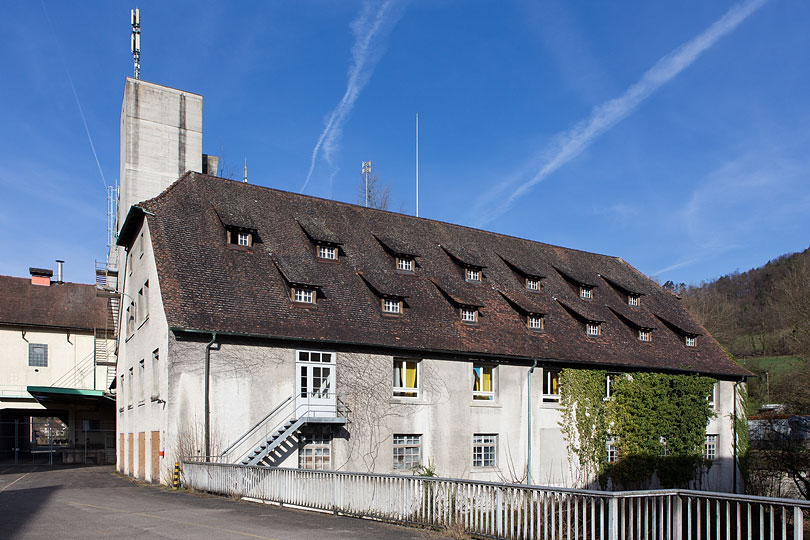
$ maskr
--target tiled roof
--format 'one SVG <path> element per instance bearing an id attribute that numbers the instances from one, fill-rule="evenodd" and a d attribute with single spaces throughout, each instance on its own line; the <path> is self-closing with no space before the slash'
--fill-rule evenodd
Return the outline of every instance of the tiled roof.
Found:
<path id="1" fill-rule="evenodd" d="M 686 313 L 679 300 L 619 258 L 584 252 L 441 222 L 291 193 L 189 172 L 159 196 L 140 205 L 148 212 L 134 210 L 127 221 L 146 217 L 149 223 L 167 319 L 171 328 L 226 332 L 292 339 L 354 344 L 401 349 L 407 354 L 438 353 L 494 357 L 505 361 L 535 359 L 547 362 L 633 369 L 661 369 L 740 377 L 749 373 L 727 358 L 719 345 Z M 227 246 L 220 215 L 239 212 L 249 214 L 260 239 L 248 250 Z M 617 311 L 632 321 L 665 320 L 684 330 L 700 328 L 697 347 L 686 348 L 681 335 L 669 326 L 656 323 L 652 342 L 643 342 Z M 291 280 L 319 286 L 317 303 L 311 306 L 293 305 L 288 287 Z M 398 317 L 382 315 L 379 294 L 406 295 L 405 309 Z M 338 262 L 317 260 L 312 240 L 340 243 Z M 640 306 L 625 310 L 626 298 L 598 276 L 606 275 L 624 288 L 644 295 Z M 394 250 L 418 254 L 414 273 L 396 272 Z M 457 304 L 481 306 L 477 325 L 462 323 Z M 466 283 L 463 268 L 453 258 L 484 269 L 482 283 Z M 545 315 L 544 331 L 528 330 L 523 311 L 536 310 Z M 545 276 L 540 292 L 526 292 L 523 273 Z M 586 336 L 581 317 L 602 321 L 601 336 Z M 582 300 L 572 280 L 598 286 L 592 300 Z"/>
<path id="2" fill-rule="evenodd" d="M 73 283 L 53 283 L 49 286 L 32 285 L 30 278 L 22 278 L 7 276 L 0 276 L 0 324 L 18 326 L 45 327 L 76 330 L 91 330 L 95 328 L 105 328 L 107 301 L 103 298 L 96 296 L 96 290 L 93 285 Z"/>

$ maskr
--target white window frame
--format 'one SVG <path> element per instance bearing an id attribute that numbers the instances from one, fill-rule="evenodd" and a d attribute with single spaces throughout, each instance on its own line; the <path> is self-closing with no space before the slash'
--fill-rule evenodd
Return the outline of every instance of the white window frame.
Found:
<path id="1" fill-rule="evenodd" d="M 535 278 L 526 278 L 526 289 L 530 291 L 538 291 L 540 288 L 540 280 Z"/>
<path id="2" fill-rule="evenodd" d="M 414 272 L 414 259 L 406 257 L 396 257 L 396 270 L 404 272 Z"/>
<path id="3" fill-rule="evenodd" d="M 650 329 L 640 328 L 638 331 L 638 339 L 643 342 L 651 342 L 652 340 L 652 333 Z"/>
<path id="4" fill-rule="evenodd" d="M 402 313 L 402 300 L 386 298 L 383 298 L 381 301 L 382 309 L 383 313 L 391 315 L 398 315 Z"/>
<path id="5" fill-rule="evenodd" d="M 639 307 L 640 305 L 640 294 L 631 293 L 629 294 L 628 295 L 628 300 L 627 302 L 629 306 L 634 307 Z"/>
<path id="6" fill-rule="evenodd" d="M 471 307 L 460 307 L 460 318 L 462 322 L 469 324 L 473 324 L 478 322 L 478 309 Z"/>
<path id="7" fill-rule="evenodd" d="M 330 260 L 334 261 L 338 260 L 338 248 L 334 246 L 330 246 L 319 244 L 317 247 L 317 258 L 324 260 Z"/>
<path id="8" fill-rule="evenodd" d="M 421 377 L 421 360 L 410 358 L 397 358 L 393 358 L 392 379 L 393 396 L 396 398 L 413 399 L 418 399 L 420 395 Z M 407 386 L 407 381 L 402 379 L 402 374 L 407 372 L 408 364 L 415 364 L 416 370 L 414 385 L 413 387 Z M 397 379 L 399 373 L 399 382 Z"/>
<path id="9" fill-rule="evenodd" d="M 473 391 L 472 394 L 473 400 L 480 401 L 493 401 L 495 400 L 497 384 L 497 366 L 495 365 L 476 362 L 472 364 L 473 372 L 472 370 L 473 382 L 472 387 Z M 483 376 L 484 370 L 488 370 L 490 374 L 490 390 L 475 389 L 477 379 L 476 376 L 476 370 L 480 370 L 481 376 L 481 384 L 483 384 Z"/>
<path id="10" fill-rule="evenodd" d="M 542 401 L 545 403 L 558 403 L 560 400 L 560 392 L 559 378 L 561 370 L 544 368 L 543 373 L 543 388 Z M 553 380 L 556 380 L 556 393 L 552 393 L 554 386 Z"/>
<path id="11" fill-rule="evenodd" d="M 531 330 L 539 331 L 544 329 L 544 316 L 539 314 L 529 314 L 527 317 L 527 327 Z"/>
<path id="12" fill-rule="evenodd" d="M 498 434 L 473 434 L 472 457 L 472 467 L 475 469 L 492 469 L 497 468 L 498 458 L 498 451 L 497 444 Z"/>
<path id="13" fill-rule="evenodd" d="M 605 400 L 611 399 L 613 392 L 613 387 L 616 379 L 622 375 L 619 373 L 606 373 L 605 392 Z"/>
<path id="14" fill-rule="evenodd" d="M 719 439 L 718 434 L 706 434 L 704 445 L 704 450 L 703 454 L 705 459 L 709 461 L 713 461 L 717 459 L 718 441 Z"/>
<path id="15" fill-rule="evenodd" d="M 332 466 L 332 434 L 328 431 L 318 431 L 316 432 L 305 432 L 300 435 L 298 454 L 298 467 L 301 469 L 314 470 L 331 470 Z"/>
<path id="16" fill-rule="evenodd" d="M 707 395 L 708 406 L 711 410 L 715 410 L 717 401 L 717 395 L 719 382 L 717 382 L 712 385 L 712 388 L 708 396 Z"/>
<path id="17" fill-rule="evenodd" d="M 465 277 L 466 281 L 471 282 L 481 282 L 481 270 L 476 268 L 468 267 L 465 270 Z"/>
<path id="18" fill-rule="evenodd" d="M 585 285 L 581 285 L 579 289 L 580 289 L 579 294 L 580 298 L 585 299 L 589 299 L 587 300 L 593 299 L 593 287 Z"/>
<path id="19" fill-rule="evenodd" d="M 421 465 L 422 434 L 393 434 L 393 450 L 392 454 L 394 471 L 412 471 Z"/>
<path id="20" fill-rule="evenodd" d="M 138 405 L 143 405 L 145 401 L 144 395 L 145 393 L 145 359 L 141 359 L 138 364 L 139 368 L 138 370 L 137 393 L 137 398 Z"/>
<path id="21" fill-rule="evenodd" d="M 593 337 L 600 336 L 601 334 L 601 323 L 593 321 L 588 321 L 585 326 L 586 328 L 586 335 Z"/>
<path id="22" fill-rule="evenodd" d="M 685 338 L 685 346 L 688 347 L 692 348 L 697 346 L 697 338 L 696 336 L 686 335 Z"/>
<path id="23" fill-rule="evenodd" d="M 237 232 L 237 245 L 246 247 L 250 247 L 251 243 L 251 233 L 247 232 Z"/>
<path id="24" fill-rule="evenodd" d="M 606 462 L 610 463 L 614 463 L 618 461 L 619 456 L 619 452 L 617 444 L 619 438 L 608 436 L 606 440 Z"/>
<path id="25" fill-rule="evenodd" d="M 316 293 L 315 289 L 310 288 L 298 287 L 292 287 L 292 300 L 297 303 L 314 304 L 316 303 Z"/>

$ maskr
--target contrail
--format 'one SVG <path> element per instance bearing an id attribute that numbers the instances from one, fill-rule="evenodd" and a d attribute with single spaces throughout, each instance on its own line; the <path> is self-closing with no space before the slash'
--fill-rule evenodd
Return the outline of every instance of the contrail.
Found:
<path id="1" fill-rule="evenodd" d="M 595 139 L 634 111 L 638 106 L 663 85 L 668 82 L 693 63 L 699 56 L 710 48 L 721 38 L 732 31 L 747 18 L 765 4 L 768 0 L 748 0 L 729 9 L 724 15 L 696 37 L 682 45 L 663 57 L 620 97 L 605 102 L 594 108 L 589 118 L 581 122 L 558 136 L 559 143 L 546 159 L 538 172 L 530 179 L 522 184 L 503 202 L 491 212 L 477 212 L 477 216 L 487 215 L 480 220 L 479 226 L 488 223 L 506 212 L 514 203 L 534 186 L 589 147 Z"/>
<path id="2" fill-rule="evenodd" d="M 371 2 L 366 2 L 359 16 L 350 24 L 355 40 L 352 50 L 352 59 L 347 76 L 347 86 L 343 97 L 330 114 L 325 126 L 312 151 L 310 168 L 300 192 L 305 190 L 311 178 L 319 152 L 323 151 L 323 156 L 330 165 L 345 121 L 360 93 L 369 80 L 376 64 L 382 55 L 382 49 L 379 42 L 392 27 L 401 12 L 394 0 L 385 0 L 375 13 Z"/>
<path id="3" fill-rule="evenodd" d="M 64 69 L 72 91 L 73 96 L 79 111 L 88 140 L 102 181 L 106 189 L 107 185 L 88 126 L 71 76 L 61 50 L 61 45 L 56 34 L 51 20 L 45 6 L 44 1 L 41 0 L 41 5 L 52 33 L 57 43 L 57 49 Z"/>

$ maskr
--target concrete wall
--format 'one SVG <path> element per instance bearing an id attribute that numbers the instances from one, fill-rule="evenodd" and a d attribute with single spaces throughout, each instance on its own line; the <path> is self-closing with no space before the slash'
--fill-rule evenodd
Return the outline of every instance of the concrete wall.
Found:
<path id="1" fill-rule="evenodd" d="M 120 124 L 120 190 L 118 208 L 118 228 L 123 224 L 123 220 L 131 205 L 156 196 L 188 170 L 202 172 L 202 96 L 127 77 L 123 96 Z"/>
<path id="2" fill-rule="evenodd" d="M 173 464 L 160 457 L 159 452 L 163 450 L 166 428 L 165 402 L 168 391 L 167 379 L 168 331 L 167 323 L 161 300 L 160 289 L 148 228 L 148 222 L 144 221 L 143 226 L 121 269 L 121 276 L 124 293 L 121 309 L 123 316 L 121 327 L 117 369 L 117 419 L 118 441 L 122 433 L 127 443 L 123 449 L 119 448 L 117 465 L 118 470 L 147 481 L 157 482 L 171 478 L 170 471 Z M 126 323 L 127 306 L 131 304 L 138 305 L 142 289 L 146 298 L 137 309 L 133 332 L 128 332 Z M 128 442 L 131 435 L 134 441 L 131 446 Z M 144 438 L 142 444 L 139 438 L 142 433 Z M 153 359 L 157 352 L 157 362 Z M 148 290 L 144 285 L 148 282 Z"/>

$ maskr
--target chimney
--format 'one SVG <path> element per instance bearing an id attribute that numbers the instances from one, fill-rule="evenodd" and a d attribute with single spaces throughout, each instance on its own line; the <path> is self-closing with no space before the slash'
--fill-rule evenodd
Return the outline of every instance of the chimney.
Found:
<path id="1" fill-rule="evenodd" d="M 218 160 L 218 156 L 203 154 L 202 157 L 202 173 L 214 176 L 218 175 L 217 174 Z"/>
<path id="2" fill-rule="evenodd" d="M 64 260 L 56 260 L 57 266 L 57 283 L 62 284 L 63 282 L 63 270 Z"/>
<path id="3" fill-rule="evenodd" d="M 46 269 L 30 267 L 29 271 L 31 275 L 31 284 L 33 285 L 50 286 L 51 281 L 50 279 L 53 275 L 53 271 L 49 269 Z"/>

